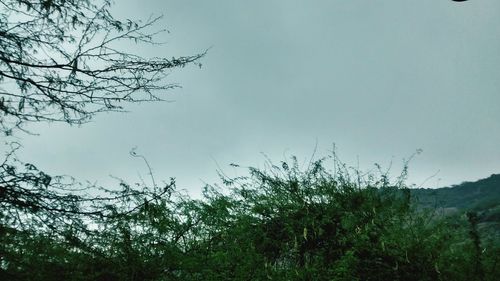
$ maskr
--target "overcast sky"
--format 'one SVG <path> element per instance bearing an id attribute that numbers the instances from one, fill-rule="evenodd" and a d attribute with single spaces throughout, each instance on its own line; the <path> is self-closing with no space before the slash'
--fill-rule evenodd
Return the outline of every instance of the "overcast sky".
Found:
<path id="1" fill-rule="evenodd" d="M 144 55 L 165 56 L 191 55 L 211 47 L 200 69 L 194 66 L 175 71 L 167 78 L 184 86 L 169 92 L 166 97 L 176 102 L 133 105 L 128 114 L 103 114 L 81 128 L 55 124 L 32 127 L 40 136 L 23 136 L 22 159 L 31 161 L 52 174 L 66 174 L 103 184 L 113 183 L 112 175 L 137 182 L 140 174 L 147 181 L 147 169 L 140 160 L 129 155 L 130 149 L 134 147 L 149 160 L 157 180 L 176 177 L 179 186 L 197 194 L 206 183 L 216 182 L 218 166 L 231 176 L 244 174 L 245 170 L 229 167 L 230 163 L 263 167 L 264 153 L 277 162 L 295 154 L 301 162 L 310 158 L 316 146 L 316 157 L 327 156 L 335 142 L 340 157 L 348 163 L 369 170 L 375 162 L 387 166 L 392 159 L 396 174 L 400 163 L 417 149 L 424 150 L 410 165 L 410 183 L 421 184 L 428 176 L 438 175 L 424 183 L 425 187 L 445 186 L 500 173 L 500 0 L 473 0 L 457 4 L 451 0 L 277 1 L 187 1 L 119 0 L 113 9 L 118 17 L 144 18 L 152 14 L 162 14 L 170 33 L 158 37 L 167 45 L 134 50 Z"/>

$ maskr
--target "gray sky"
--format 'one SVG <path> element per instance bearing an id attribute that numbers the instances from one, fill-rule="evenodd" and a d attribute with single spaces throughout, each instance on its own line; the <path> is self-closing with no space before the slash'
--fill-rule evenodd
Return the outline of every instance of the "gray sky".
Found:
<path id="1" fill-rule="evenodd" d="M 500 170 L 500 0 L 473 0 L 459 4 L 449 0 L 293 1 L 187 1 L 119 0 L 113 9 L 118 16 L 138 18 L 156 14 L 166 15 L 163 22 L 171 32 L 158 39 L 167 45 L 134 50 L 145 55 L 168 56 L 189 55 L 211 47 L 200 70 L 194 66 L 175 71 L 169 77 L 170 81 L 180 83 L 184 88 L 171 91 L 166 97 L 176 102 L 133 105 L 129 114 L 103 114 L 81 128 L 55 124 L 32 127 L 42 136 L 23 136 L 22 159 L 27 159 L 50 173 L 72 175 L 80 179 L 106 184 L 115 182 L 109 174 L 136 182 L 141 174 L 148 181 L 146 167 L 141 161 L 129 155 L 129 150 L 137 145 L 139 153 L 147 157 L 158 180 L 176 176 L 179 186 L 197 194 L 206 182 L 215 183 L 217 164 L 229 175 L 242 175 L 246 171 L 232 168 L 229 163 L 262 167 L 265 160 L 261 151 L 277 162 L 294 154 L 302 161 L 310 158 L 316 145 L 318 157 L 327 155 L 335 142 L 339 156 L 349 164 L 368 169 L 376 162 L 386 166 L 392 159 L 396 174 L 402 160 L 420 148 L 425 151 L 410 164 L 410 183 L 420 184 L 423 180 L 439 171 L 437 176 L 426 182 L 425 187 L 443 186 L 485 177 Z"/>

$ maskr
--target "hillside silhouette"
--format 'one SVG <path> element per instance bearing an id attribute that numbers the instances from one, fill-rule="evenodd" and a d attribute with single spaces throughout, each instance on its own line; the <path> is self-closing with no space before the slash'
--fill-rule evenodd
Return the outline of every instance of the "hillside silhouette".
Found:
<path id="1" fill-rule="evenodd" d="M 428 189 L 420 188 L 411 190 L 413 197 L 418 208 L 422 209 L 435 210 L 438 215 L 449 216 L 463 215 L 469 212 L 476 212 L 478 215 L 480 229 L 491 231 L 497 235 L 500 235 L 500 174 L 493 174 L 486 178 L 471 182 L 466 182 L 448 187 L 444 187 L 435 189 Z"/>

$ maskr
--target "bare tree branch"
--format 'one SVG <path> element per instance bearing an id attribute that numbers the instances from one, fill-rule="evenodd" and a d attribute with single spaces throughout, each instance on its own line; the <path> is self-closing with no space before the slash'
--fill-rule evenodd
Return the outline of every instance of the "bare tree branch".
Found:
<path id="1" fill-rule="evenodd" d="M 202 65 L 197 61 L 206 53 L 168 58 L 162 57 L 145 58 L 128 52 L 120 48 L 126 43 L 151 44 L 158 44 L 153 38 L 163 30 L 153 30 L 161 17 L 150 18 L 145 21 L 117 20 L 109 12 L 111 2 L 107 0 L 98 1 L 80 0 L 0 0 L 0 130 L 9 135 L 16 129 L 21 129 L 26 123 L 62 121 L 71 124 L 80 124 L 89 121 L 96 113 L 110 111 L 122 111 L 123 107 L 119 103 L 128 102 L 161 101 L 164 90 L 175 88 L 176 84 L 163 82 L 166 75 L 173 69 L 192 64 Z"/>

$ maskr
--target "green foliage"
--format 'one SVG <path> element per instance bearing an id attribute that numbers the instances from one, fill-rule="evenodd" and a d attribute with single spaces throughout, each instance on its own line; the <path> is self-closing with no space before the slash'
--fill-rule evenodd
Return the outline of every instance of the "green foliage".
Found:
<path id="1" fill-rule="evenodd" d="M 304 171 L 300 170 L 296 160 L 292 158 L 290 162 L 278 166 L 271 164 L 264 170 L 250 168 L 248 176 L 233 179 L 223 178 L 224 187 L 206 186 L 203 200 L 195 200 L 175 191 L 175 181 L 170 182 L 166 189 L 141 187 L 142 192 L 131 192 L 134 188 L 122 183 L 127 194 L 114 202 L 114 215 L 89 217 L 77 229 L 70 224 L 58 224 L 57 229 L 47 228 L 9 226 L 8 221 L 2 220 L 0 277 L 6 280 L 117 280 L 493 280 L 500 273 L 497 265 L 499 251 L 498 238 L 483 235 L 478 214 L 438 217 L 434 211 L 423 211 L 412 204 L 411 192 L 398 180 L 392 185 L 385 176 L 372 175 L 361 177 L 359 172 L 352 172 L 342 167 L 332 172 L 326 171 L 323 159 L 312 164 Z M 28 226 L 34 219 L 26 216 L 24 224 Z"/>
<path id="2" fill-rule="evenodd" d="M 451 187 L 434 189 L 412 189 L 413 196 L 417 199 L 420 206 L 426 208 L 454 208 L 467 211 L 469 210 L 482 211 L 494 208 L 500 206 L 500 194 L 499 190 L 500 182 L 500 174 L 493 174 L 490 177 L 473 182 L 465 182 Z"/>

